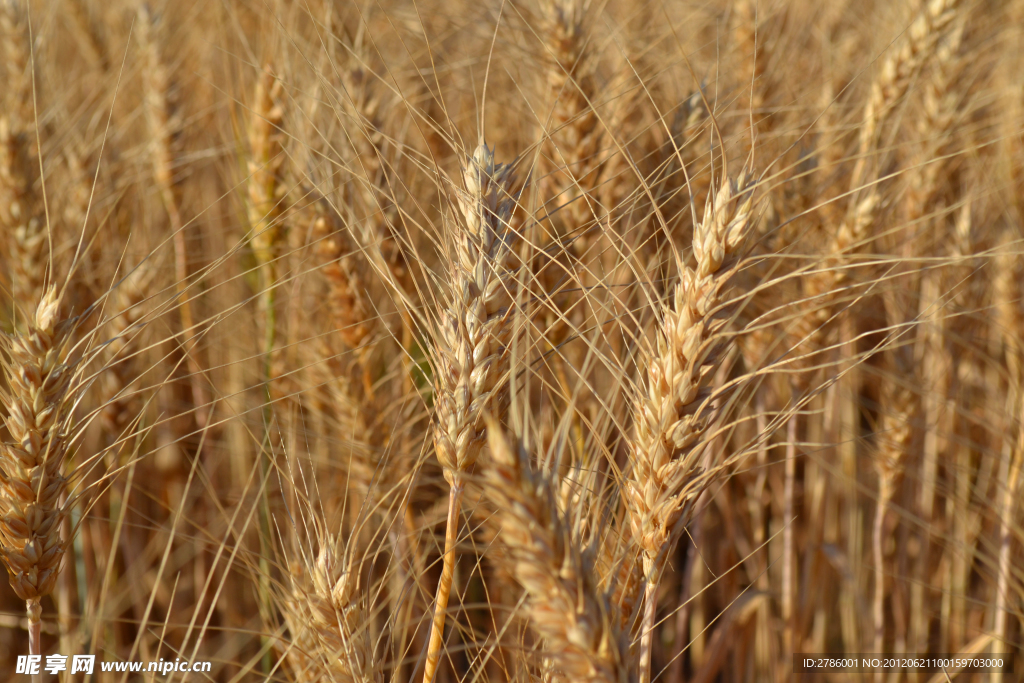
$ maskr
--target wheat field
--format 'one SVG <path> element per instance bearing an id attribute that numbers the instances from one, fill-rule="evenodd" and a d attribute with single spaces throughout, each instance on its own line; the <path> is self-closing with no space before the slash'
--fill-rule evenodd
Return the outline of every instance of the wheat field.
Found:
<path id="1" fill-rule="evenodd" d="M 633 3 L 622 0 L 220 0 L 0 0 L 0 556 L 11 580 L 0 587 L 0 679 L 29 681 L 416 682 L 1011 681 L 1024 668 L 1024 258 L 1024 3 L 1019 0 L 679 0 Z M 1016 675 L 960 670 L 795 673 L 795 656 L 1016 657 Z M 26 655 L 95 655 L 97 662 L 208 662 L 205 672 L 25 672 Z"/>

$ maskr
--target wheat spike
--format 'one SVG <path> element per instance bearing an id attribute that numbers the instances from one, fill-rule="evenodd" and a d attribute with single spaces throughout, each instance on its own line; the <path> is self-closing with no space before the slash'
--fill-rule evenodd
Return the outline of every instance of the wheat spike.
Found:
<path id="1" fill-rule="evenodd" d="M 826 339 L 832 331 L 831 319 L 835 301 L 852 277 L 851 258 L 854 252 L 867 246 L 883 203 L 878 174 L 883 165 L 879 158 L 880 129 L 906 94 L 915 74 L 937 54 L 941 57 L 940 70 L 946 69 L 945 61 L 952 60 L 963 28 L 960 20 L 960 0 L 929 0 L 922 8 L 894 51 L 888 54 L 872 85 L 858 133 L 857 161 L 850 180 L 851 195 L 848 209 L 831 242 L 825 268 L 814 276 L 803 279 L 805 295 L 818 303 L 811 314 L 803 316 L 793 335 L 805 341 L 811 352 L 826 346 Z M 931 191 L 922 186 L 920 173 L 915 173 L 912 181 L 911 202 L 921 212 Z M 934 124 L 940 124 L 944 114 L 934 110 Z M 931 109 L 944 106 L 932 102 Z M 922 174 L 926 179 L 930 172 L 926 169 Z"/>
<path id="2" fill-rule="evenodd" d="M 327 680 L 331 683 L 378 683 L 383 680 L 380 669 L 374 666 L 363 601 L 365 596 L 360 589 L 358 566 L 345 552 L 341 558 L 328 541 L 322 539 L 320 550 L 312 567 L 304 569 L 295 565 L 290 573 L 291 593 L 284 601 L 284 615 L 292 635 L 292 646 L 289 652 L 289 662 L 297 681 L 311 682 Z"/>
<path id="3" fill-rule="evenodd" d="M 282 172 L 284 162 L 282 125 L 283 121 L 283 109 L 280 103 L 283 89 L 281 81 L 276 78 L 270 66 L 266 64 L 256 86 L 249 137 L 251 157 L 248 163 L 249 224 L 252 231 L 251 244 L 258 263 L 264 268 L 273 268 L 281 242 L 282 199 L 284 191 Z"/>
<path id="4" fill-rule="evenodd" d="M 879 182 L 873 182 L 877 176 L 868 170 L 880 166 L 877 156 L 880 132 L 894 109 L 905 96 L 914 76 L 934 57 L 941 40 L 956 24 L 961 0 L 929 0 L 922 8 L 902 39 L 898 49 L 887 56 L 872 86 L 858 134 L 858 159 L 851 178 L 851 188 L 855 191 L 851 198 L 849 210 L 836 235 L 832 250 L 839 260 L 827 273 L 831 281 L 827 289 L 832 290 L 847 282 L 851 269 L 844 267 L 852 250 L 863 247 L 868 240 L 882 203 Z"/>
<path id="5" fill-rule="evenodd" d="M 717 361 L 726 343 L 722 334 L 727 319 L 722 308 L 724 290 L 748 240 L 753 223 L 753 191 L 743 175 L 738 181 L 726 180 L 716 195 L 706 205 L 703 219 L 694 229 L 693 250 L 697 266 L 695 270 L 680 264 L 680 278 L 671 303 L 662 307 L 656 354 L 648 362 L 646 387 L 635 408 L 636 433 L 629 448 L 631 470 L 624 492 L 634 539 L 642 550 L 647 584 L 646 606 L 641 645 L 641 681 L 649 680 L 650 646 L 654 601 L 659 566 L 688 504 L 708 483 L 717 468 L 702 471 L 699 463 L 709 441 L 703 438 L 706 429 L 716 418 L 721 397 L 712 397 L 709 382 L 717 369 Z"/>
<path id="6" fill-rule="evenodd" d="M 962 99 L 969 84 L 961 75 L 968 63 L 961 49 L 968 13 L 962 13 L 945 38 L 937 43 L 934 58 L 931 62 L 931 72 L 925 80 L 921 115 L 917 122 L 917 131 L 923 144 L 920 156 L 921 166 L 911 169 L 910 186 L 907 199 L 909 221 L 917 220 L 926 214 L 942 188 L 942 181 L 951 163 L 949 159 L 941 159 L 949 151 L 952 143 L 950 132 L 963 105 Z"/>
<path id="7" fill-rule="evenodd" d="M 179 188 L 176 175 L 180 153 L 181 118 L 178 110 L 175 84 L 165 58 L 165 46 L 161 29 L 162 20 L 143 1 L 138 8 L 138 20 L 139 40 L 146 64 L 143 80 L 146 116 L 150 135 L 152 165 L 155 182 L 169 220 L 174 248 L 175 272 L 175 286 L 178 293 L 178 310 L 184 341 L 196 333 L 196 324 L 189 292 L 189 255 L 186 243 L 186 225 L 181 218 Z M 188 365 L 194 406 L 207 406 L 210 402 L 207 389 L 203 384 L 202 368 L 194 350 L 187 341 L 182 345 Z M 205 412 L 198 411 L 194 415 L 198 424 L 205 423 Z"/>
<path id="8" fill-rule="evenodd" d="M 98 376 L 102 396 L 100 417 L 108 442 L 112 443 L 118 440 L 137 413 L 138 403 L 130 388 L 137 378 L 136 349 L 135 339 L 141 329 L 146 311 L 146 303 L 155 274 L 150 261 L 144 261 L 131 271 L 117 287 L 114 293 L 114 304 L 117 311 L 109 320 L 108 327 L 111 339 L 107 346 L 106 370 Z"/>
<path id="9" fill-rule="evenodd" d="M 435 450 L 446 479 L 454 486 L 461 485 L 461 477 L 475 462 L 485 439 L 482 417 L 484 411 L 492 408 L 506 382 L 508 341 L 510 336 L 516 256 L 513 249 L 517 237 L 508 227 L 518 196 L 511 193 L 515 180 L 511 165 L 495 163 L 492 151 L 482 144 L 476 151 L 464 173 L 465 191 L 457 197 L 462 214 L 457 237 L 457 252 L 451 275 L 452 299 L 439 324 L 436 354 L 437 367 L 435 392 L 438 417 L 434 435 Z"/>
<path id="10" fill-rule="evenodd" d="M 2 0 L 0 4 L 0 42 L 3 46 L 6 81 L 2 95 L 0 115 L 0 227 L 4 230 L 8 246 L 8 263 L 14 275 L 12 282 L 15 300 L 27 308 L 39 300 L 45 287 L 48 270 L 48 247 L 46 221 L 41 216 L 40 202 L 35 187 L 37 171 L 32 59 L 29 50 L 29 33 L 25 14 L 14 0 Z"/>
<path id="11" fill-rule="evenodd" d="M 40 600 L 54 589 L 65 549 L 60 530 L 65 514 L 61 500 L 68 490 L 63 465 L 66 454 L 72 370 L 68 363 L 68 352 L 74 320 L 61 320 L 56 290 L 51 286 L 44 295 L 26 331 L 3 339 L 3 368 L 9 388 L 0 397 L 7 411 L 4 421 L 13 441 L 0 445 L 0 552 L 9 572 L 11 584 L 17 595 L 27 603 L 32 654 L 39 654 Z"/>
<path id="12" fill-rule="evenodd" d="M 492 521 L 501 527 L 500 542 L 508 549 L 513 565 L 513 574 L 526 591 L 531 625 L 545 641 L 545 654 L 549 656 L 555 680 L 623 683 L 633 680 L 629 668 L 628 645 L 619 629 L 621 618 L 614 607 L 600 591 L 589 556 L 578 547 L 570 523 L 558 509 L 557 496 L 548 478 L 531 470 L 527 454 L 513 450 L 497 424 L 492 421 L 488 426 L 489 456 L 485 470 L 485 494 L 497 512 Z"/>
<path id="13" fill-rule="evenodd" d="M 338 225 L 337 215 L 327 209 L 316 217 L 314 224 L 314 236 L 317 241 L 317 253 L 324 264 L 322 270 L 329 287 L 329 305 L 336 329 L 344 342 L 349 348 L 358 349 L 367 337 L 374 331 L 376 315 L 371 307 L 366 294 L 365 272 L 360 267 L 360 254 L 344 226 Z"/>
<path id="14" fill-rule="evenodd" d="M 172 229 L 178 232 L 182 225 L 179 210 L 178 186 L 175 177 L 176 158 L 178 153 L 181 122 L 175 101 L 172 77 L 164 58 L 164 47 L 161 42 L 159 19 L 146 3 L 140 3 L 138 11 L 138 36 L 146 67 L 143 80 L 146 116 L 152 142 L 151 153 L 154 177 L 172 224 Z"/>
<path id="15" fill-rule="evenodd" d="M 720 333 L 726 321 L 720 308 L 723 290 L 750 234 L 753 204 L 749 186 L 743 180 L 726 182 L 706 207 L 704 218 L 695 231 L 693 248 L 698 268 L 680 265 L 680 278 L 671 303 L 663 307 L 656 354 L 649 361 L 646 389 L 636 408 L 636 435 L 630 447 L 630 460 L 633 470 L 626 487 L 634 538 L 649 557 L 656 557 L 668 539 L 685 500 L 693 494 L 698 461 L 706 443 L 699 437 L 714 418 L 715 406 L 709 399 L 708 379 L 725 342 Z"/>
<path id="16" fill-rule="evenodd" d="M 423 682 L 431 683 L 439 661 L 447 603 L 454 571 L 454 554 L 464 476 L 475 463 L 486 437 L 483 421 L 484 411 L 492 410 L 500 414 L 508 370 L 508 343 L 512 330 L 513 288 L 516 275 L 514 245 L 517 236 L 508 227 L 519 196 L 511 192 L 515 181 L 513 165 L 496 163 L 491 149 L 481 143 L 463 172 L 464 190 L 457 195 L 461 214 L 456 236 L 456 252 L 450 275 L 452 291 L 448 309 L 441 314 L 434 347 L 436 419 L 434 434 L 435 454 L 451 487 L 443 569 L 435 600 L 434 614 Z"/>
<path id="17" fill-rule="evenodd" d="M 859 134 L 859 145 L 861 153 L 866 153 L 877 145 L 877 136 L 882 124 L 906 93 L 914 76 L 934 55 L 940 40 L 954 24 L 959 12 L 961 0 L 928 0 L 922 7 L 903 37 L 898 49 L 888 54 L 872 86 Z"/>
<path id="18" fill-rule="evenodd" d="M 546 44 L 544 56 L 546 87 L 552 98 L 550 168 L 545 170 L 550 186 L 547 198 L 562 206 L 557 212 L 562 224 L 562 234 L 572 239 L 573 248 L 580 256 L 587 251 L 590 241 L 587 232 L 593 222 L 595 208 L 592 193 L 599 183 L 603 165 L 600 150 L 603 133 L 594 105 L 598 93 L 594 63 L 585 29 L 589 3 L 585 0 L 544 0 L 541 9 L 541 34 Z M 548 211 L 556 211 L 553 205 Z"/>

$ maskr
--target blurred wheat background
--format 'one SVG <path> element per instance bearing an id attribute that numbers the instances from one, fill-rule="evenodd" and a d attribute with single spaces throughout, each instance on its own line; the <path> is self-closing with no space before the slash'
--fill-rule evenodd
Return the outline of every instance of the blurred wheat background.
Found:
<path id="1" fill-rule="evenodd" d="M 285 1 L 0 0 L 0 323 L 1 331 L 0 554 L 12 580 L 0 588 L 0 678 L 14 680 L 18 654 L 95 654 L 99 660 L 211 660 L 213 671 L 161 681 L 600 681 L 604 682 L 790 680 L 794 653 L 1017 653 L 1024 651 L 1024 515 L 1020 472 L 1024 463 L 1024 3 L 1017 0 L 685 0 Z M 946 677 L 887 673 L 886 681 L 946 681 Z M 954 671 L 955 680 L 1004 680 Z M 88 681 L 126 680 L 98 670 Z"/>

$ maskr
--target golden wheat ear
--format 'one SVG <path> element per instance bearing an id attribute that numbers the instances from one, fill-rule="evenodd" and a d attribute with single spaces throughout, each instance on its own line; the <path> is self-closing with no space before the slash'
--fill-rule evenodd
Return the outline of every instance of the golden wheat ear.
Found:
<path id="1" fill-rule="evenodd" d="M 508 347 L 511 334 L 517 259 L 513 249 L 517 236 L 509 227 L 520 193 L 512 193 L 515 185 L 514 165 L 495 163 L 493 151 L 482 143 L 476 150 L 463 173 L 464 188 L 458 195 L 459 214 L 455 235 L 456 258 L 450 269 L 451 300 L 447 310 L 442 311 L 434 344 L 436 421 L 434 433 L 435 454 L 451 487 L 442 575 L 438 585 L 423 682 L 430 683 L 436 671 L 442 647 L 447 604 L 453 578 L 459 515 L 465 477 L 476 461 L 485 440 L 483 413 L 487 409 L 502 411 L 508 374 Z"/>
<path id="2" fill-rule="evenodd" d="M 722 332 L 727 322 L 724 291 L 745 250 L 754 222 L 753 184 L 742 175 L 738 181 L 727 179 L 713 198 L 706 204 L 703 220 L 695 226 L 692 246 L 697 268 L 680 265 L 680 281 L 671 301 L 660 310 L 662 325 L 657 338 L 657 352 L 647 360 L 647 383 L 635 409 L 636 434 L 628 450 L 631 468 L 624 491 L 633 537 L 642 551 L 646 583 L 645 608 L 641 636 L 641 682 L 650 681 L 650 661 L 659 575 L 667 553 L 674 545 L 680 523 L 685 523 L 684 513 L 721 468 L 705 468 L 702 457 L 710 442 L 705 430 L 714 422 L 722 402 L 714 397 L 709 386 L 727 342 Z"/>
<path id="3" fill-rule="evenodd" d="M 73 372 L 67 359 L 74 321 L 60 318 L 60 301 L 52 285 L 45 293 L 25 331 L 2 338 L 3 368 L 8 387 L 1 397 L 7 412 L 4 422 L 13 442 L 0 444 L 0 552 L 9 571 L 11 586 L 27 606 L 31 654 L 40 654 L 41 599 L 54 590 L 66 544 L 59 533 L 66 513 L 62 506 L 68 483 L 63 467 L 68 448 L 68 423 L 72 406 L 70 391 Z"/>
<path id="4" fill-rule="evenodd" d="M 547 660 L 545 675 L 553 680 L 627 683 L 635 680 L 630 661 L 628 639 L 620 629 L 621 619 L 616 608 L 600 590 L 593 560 L 577 544 L 571 523 L 558 508 L 558 495 L 549 478 L 532 469 L 528 454 L 512 446 L 495 420 L 487 415 L 488 459 L 483 467 L 485 496 L 496 512 L 488 521 L 500 529 L 500 543 L 508 550 L 512 573 L 526 592 L 530 625 L 543 639 Z"/>
<path id="5" fill-rule="evenodd" d="M 360 562 L 346 549 L 340 549 L 323 529 L 317 531 L 319 548 L 315 558 L 304 558 L 302 562 L 293 562 L 289 574 L 291 591 L 282 599 L 282 611 L 292 639 L 287 657 L 295 681 L 307 682 L 326 681 L 333 683 L 382 683 L 384 674 L 374 661 L 372 645 L 368 627 L 366 603 L 369 594 L 360 583 Z"/>
<path id="6" fill-rule="evenodd" d="M 5 62 L 3 91 L 0 95 L 0 228 L 5 234 L 0 239 L 7 247 L 6 261 L 11 273 L 11 282 L 15 303 L 27 314 L 41 297 L 50 275 L 47 223 L 37 185 L 39 175 L 34 97 L 34 64 L 31 57 L 28 20 L 18 2 L 5 0 L 0 3 L 0 59 Z"/>

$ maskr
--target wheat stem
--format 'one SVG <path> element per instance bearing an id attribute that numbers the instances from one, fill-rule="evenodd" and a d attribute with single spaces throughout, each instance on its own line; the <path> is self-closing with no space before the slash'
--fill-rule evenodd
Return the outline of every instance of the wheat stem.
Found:
<path id="1" fill-rule="evenodd" d="M 460 481 L 450 487 L 442 571 L 435 597 L 435 604 L 423 682 L 428 683 L 433 680 L 440 659 L 447 608 L 454 575 L 459 517 L 464 484 Z"/>
<path id="2" fill-rule="evenodd" d="M 795 524 L 794 513 L 794 505 L 796 470 L 796 448 L 798 416 L 795 412 L 787 421 L 787 435 L 784 472 L 783 521 L 782 594 L 781 598 L 784 629 L 784 649 L 790 653 L 796 645 L 796 636 L 794 618 L 794 554 L 795 550 L 794 529 Z"/>
<path id="3" fill-rule="evenodd" d="M 885 624 L 884 611 L 885 584 L 884 577 L 884 554 L 883 549 L 885 522 L 889 494 L 883 490 L 879 493 L 872 533 L 872 550 L 875 578 L 873 601 L 874 642 L 874 653 L 883 654 L 884 650 L 884 628 Z M 883 676 L 882 671 L 877 671 L 875 677 L 876 683 L 881 683 Z M 885 485 L 883 480 L 883 489 Z"/>
<path id="4" fill-rule="evenodd" d="M 640 683 L 650 683 L 650 674 L 653 644 L 654 628 L 656 621 L 656 612 L 658 584 L 660 577 L 654 575 L 652 563 L 645 555 L 644 560 L 644 570 L 647 577 L 643 597 L 644 601 L 639 664 L 640 668 Z"/>
<path id="5" fill-rule="evenodd" d="M 41 645 L 41 603 L 39 598 L 31 598 L 26 601 L 26 605 L 28 621 L 29 643 L 29 655 L 39 656 L 42 654 Z M 33 683 L 42 683 L 42 674 L 37 671 L 32 676 Z"/>

